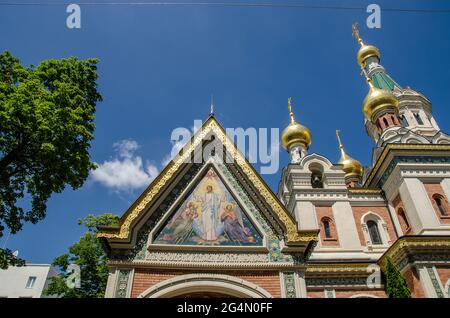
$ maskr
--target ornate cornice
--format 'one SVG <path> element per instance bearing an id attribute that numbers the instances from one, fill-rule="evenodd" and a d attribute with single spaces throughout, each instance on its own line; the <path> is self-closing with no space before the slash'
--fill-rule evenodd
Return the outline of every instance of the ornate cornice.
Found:
<path id="1" fill-rule="evenodd" d="M 378 173 L 386 158 L 391 151 L 399 150 L 414 151 L 418 151 L 419 154 L 421 150 L 422 151 L 450 151 L 450 145 L 434 144 L 389 144 L 384 147 L 382 152 L 370 173 L 367 179 L 364 184 L 364 188 L 369 186 L 372 182 L 375 177 Z"/>
<path id="2" fill-rule="evenodd" d="M 265 270 L 278 270 L 282 269 L 299 270 L 305 270 L 305 264 L 295 264 L 291 262 L 278 263 L 270 262 L 200 262 L 196 263 L 188 262 L 160 261 L 126 261 L 122 262 L 114 261 L 108 261 L 108 267 L 127 268 L 144 268 L 167 269 L 173 270 L 177 269 L 190 270 L 188 269 L 209 271 L 214 270 L 247 270 L 251 269 L 264 271 Z"/>
<path id="3" fill-rule="evenodd" d="M 374 188 L 351 188 L 349 189 L 348 190 L 349 194 L 364 195 L 382 195 L 383 193 L 384 192 L 380 189 Z"/>
<path id="4" fill-rule="evenodd" d="M 403 236 L 398 239 L 395 243 L 391 245 L 387 251 L 379 258 L 378 264 L 384 269 L 386 265 L 387 259 L 390 258 L 397 264 L 402 262 L 402 260 L 410 254 L 412 250 L 416 250 L 418 252 L 421 250 L 425 250 L 429 254 L 433 254 L 437 250 L 448 250 L 450 253 L 450 236 Z"/>
<path id="5" fill-rule="evenodd" d="M 185 163 L 190 159 L 193 152 L 202 142 L 208 134 L 212 132 L 221 142 L 235 162 L 242 170 L 248 179 L 266 202 L 283 226 L 285 228 L 286 244 L 291 245 L 308 245 L 309 242 L 317 239 L 317 231 L 306 231 L 299 232 L 296 223 L 283 205 L 238 149 L 234 143 L 228 138 L 225 131 L 216 120 L 212 115 L 207 120 L 202 127 L 192 138 L 190 143 L 181 150 L 176 158 L 169 163 L 166 167 L 122 217 L 118 228 L 101 229 L 97 236 L 108 239 L 120 239 L 124 240 L 129 239 L 131 231 L 131 225 L 160 192 L 168 182 L 172 179 L 182 166 Z"/>
<path id="6" fill-rule="evenodd" d="M 324 274 L 341 273 L 339 274 L 346 273 L 352 274 L 359 273 L 367 273 L 367 268 L 369 264 L 363 263 L 352 263 L 348 264 L 336 263 L 316 264 L 308 263 L 306 273 L 309 274 Z"/>

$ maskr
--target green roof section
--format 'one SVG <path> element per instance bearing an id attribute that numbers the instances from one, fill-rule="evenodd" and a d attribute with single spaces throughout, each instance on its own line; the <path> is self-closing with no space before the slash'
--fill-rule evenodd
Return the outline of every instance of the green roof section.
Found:
<path id="1" fill-rule="evenodd" d="M 380 89 L 383 89 L 393 91 L 394 87 L 396 86 L 401 89 L 401 86 L 394 81 L 389 75 L 384 72 L 375 72 L 371 77 L 372 82 L 374 86 Z"/>

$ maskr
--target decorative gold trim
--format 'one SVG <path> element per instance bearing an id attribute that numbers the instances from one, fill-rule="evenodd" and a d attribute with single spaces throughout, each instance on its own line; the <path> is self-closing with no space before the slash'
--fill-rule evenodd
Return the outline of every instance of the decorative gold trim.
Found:
<path id="1" fill-rule="evenodd" d="M 277 217 L 285 227 L 287 244 L 304 244 L 317 239 L 318 231 L 299 232 L 296 223 L 289 214 L 285 208 L 279 201 L 274 194 L 234 144 L 227 136 L 224 130 L 214 117 L 210 117 L 204 124 L 200 130 L 195 134 L 187 148 L 183 148 L 175 159 L 168 164 L 168 165 L 129 209 L 121 220 L 120 228 L 117 230 L 103 230 L 98 233 L 98 237 L 110 239 L 127 239 L 130 234 L 130 227 L 132 223 L 179 169 L 184 162 L 189 158 L 196 148 L 209 133 L 213 132 L 220 140 L 234 160 L 239 166 L 256 189 L 275 213 Z"/>
<path id="2" fill-rule="evenodd" d="M 379 195 L 383 194 L 383 190 L 379 189 L 367 188 L 350 188 L 349 190 L 348 188 L 349 194 L 366 194 Z"/>
<path id="3" fill-rule="evenodd" d="M 430 236 L 426 237 L 414 236 L 409 237 L 405 236 L 400 238 L 392 245 L 389 248 L 380 258 L 378 262 L 381 268 L 385 269 L 387 258 L 394 259 L 397 254 L 403 250 L 407 248 L 448 248 L 450 251 L 450 236 Z"/>
<path id="4" fill-rule="evenodd" d="M 353 263 L 355 264 L 340 264 L 336 263 L 324 264 L 311 264 L 311 263 L 307 265 L 306 273 L 335 273 L 340 272 L 338 273 L 346 272 L 350 273 L 361 272 L 367 272 L 367 266 L 370 264 Z"/>
<path id="5" fill-rule="evenodd" d="M 450 145 L 430 144 L 425 144 L 421 145 L 417 144 L 388 144 L 383 150 L 382 154 L 381 154 L 376 163 L 369 176 L 365 182 L 363 188 L 370 184 L 380 168 L 388 154 L 390 150 L 445 150 L 450 151 Z"/>

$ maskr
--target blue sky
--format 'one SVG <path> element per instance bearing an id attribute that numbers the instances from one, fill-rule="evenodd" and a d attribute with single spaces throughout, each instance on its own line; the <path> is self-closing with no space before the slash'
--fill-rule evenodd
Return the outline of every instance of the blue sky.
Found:
<path id="1" fill-rule="evenodd" d="M 315 10 L 309 9 L 170 6 L 82 6 L 82 29 L 67 29 L 65 23 L 67 15 L 64 6 L 0 6 L 0 51 L 9 50 L 26 65 L 37 64 L 44 59 L 74 56 L 81 58 L 99 57 L 99 88 L 105 100 L 97 106 L 95 139 L 90 152 L 94 161 L 103 165 L 100 176 L 90 178 L 82 188 L 75 191 L 69 188 L 62 193 L 53 195 L 48 203 L 47 218 L 35 225 L 27 224 L 21 232 L 9 238 L 6 247 L 20 251 L 20 257 L 36 263 L 49 263 L 80 237 L 84 229 L 76 224 L 76 220 L 90 213 L 123 213 L 145 187 L 146 183 L 160 170 L 171 149 L 170 134 L 175 127 L 192 127 L 195 119 L 206 119 L 209 111 L 210 94 L 214 94 L 217 119 L 226 127 L 284 128 L 289 122 L 286 103 L 288 97 L 292 95 L 297 119 L 311 130 L 313 139 L 310 151 L 326 155 L 333 163 L 339 159 L 334 129 L 339 128 L 348 153 L 368 166 L 374 143 L 365 133 L 361 103 L 367 92 L 367 86 L 361 76 L 355 57 L 358 47 L 351 35 L 351 23 L 359 22 L 364 40 L 377 46 L 382 52 L 381 62 L 393 78 L 402 86 L 409 86 L 425 94 L 433 102 L 433 113 L 442 130 L 450 132 L 450 58 L 450 13 L 382 12 L 382 29 L 367 29 L 364 22 L 368 14 L 363 10 Z M 376 1 L 383 8 L 449 9 L 447 1 Z M 288 3 L 346 5 L 364 7 L 373 1 L 284 1 Z M 110 176 L 109 172 L 118 166 L 136 176 L 131 182 L 126 174 Z M 275 191 L 280 173 L 262 176 Z M 280 150 L 281 167 L 288 163 L 288 155 Z M 0 241 L 0 247 L 6 242 L 4 236 Z M 133 190 L 122 190 L 133 186 Z"/>

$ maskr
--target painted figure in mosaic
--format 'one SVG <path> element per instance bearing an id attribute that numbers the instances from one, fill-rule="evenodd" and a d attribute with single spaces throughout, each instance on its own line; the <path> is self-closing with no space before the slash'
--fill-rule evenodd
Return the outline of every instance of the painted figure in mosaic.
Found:
<path id="1" fill-rule="evenodd" d="M 187 196 L 185 200 L 174 213 L 167 223 L 156 236 L 155 243 L 162 244 L 214 245 L 262 245 L 262 238 L 252 225 L 220 178 L 213 169 L 209 169 L 203 177 Z"/>
<path id="2" fill-rule="evenodd" d="M 201 223 L 198 228 L 200 229 L 201 233 L 199 233 L 203 240 L 212 241 L 217 240 L 219 236 L 223 230 L 219 218 L 219 211 L 223 198 L 220 198 L 218 194 L 213 191 L 213 186 L 209 183 L 206 187 L 206 193 L 199 195 L 194 196 L 194 198 L 202 203 L 202 212 Z"/>
<path id="3" fill-rule="evenodd" d="M 224 230 L 225 232 L 231 240 L 241 242 L 253 242 L 254 240 L 249 229 L 244 227 L 243 221 L 241 216 L 239 214 L 239 218 L 232 204 L 227 204 L 221 214 L 221 220 L 224 225 Z"/>
<path id="4" fill-rule="evenodd" d="M 173 235 L 172 239 L 177 243 L 182 242 L 191 235 L 192 231 L 192 227 L 194 219 L 198 218 L 197 207 L 193 202 L 189 202 L 186 207 L 180 215 L 175 219 L 171 225 L 171 227 L 173 230 Z"/>

